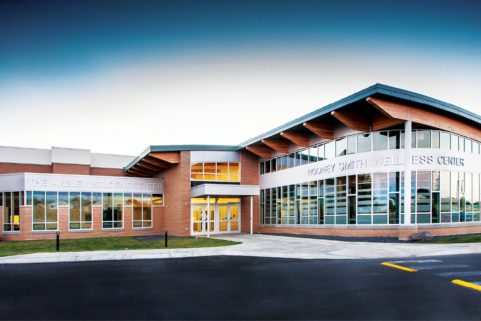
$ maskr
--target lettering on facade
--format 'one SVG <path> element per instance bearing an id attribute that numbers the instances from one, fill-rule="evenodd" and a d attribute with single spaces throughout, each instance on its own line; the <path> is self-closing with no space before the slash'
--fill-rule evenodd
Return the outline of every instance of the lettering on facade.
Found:
<path id="1" fill-rule="evenodd" d="M 335 163 L 321 166 L 309 169 L 307 171 L 308 176 L 314 176 L 339 172 L 369 168 L 379 168 L 399 165 L 403 165 L 404 163 L 402 155 L 388 155 L 386 156 L 382 156 L 371 159 L 366 158 Z M 411 162 L 412 165 L 430 165 L 430 164 L 446 166 L 453 166 L 464 167 L 465 163 L 464 158 L 460 157 L 450 156 L 418 155 L 413 155 Z"/>
<path id="2" fill-rule="evenodd" d="M 313 168 L 308 170 L 308 176 L 314 176 L 327 173 L 331 173 L 334 172 L 335 166 L 335 164 L 332 164 L 324 166 L 315 168 Z"/>
<path id="3" fill-rule="evenodd" d="M 455 166 L 460 167 L 464 167 L 464 158 L 460 157 L 448 156 L 440 156 L 436 157 L 429 155 L 421 155 L 417 156 L 413 156 L 412 159 L 412 164 L 415 165 L 429 165 L 434 163 L 435 162 L 439 165 Z"/>
<path id="4" fill-rule="evenodd" d="M 74 178 L 29 178 L 26 184 L 32 187 L 55 189 L 61 188 L 90 189 L 103 189 L 146 190 L 158 190 L 162 188 L 161 182 L 141 182 L 137 181 L 133 182 L 117 180 L 85 180 Z"/>

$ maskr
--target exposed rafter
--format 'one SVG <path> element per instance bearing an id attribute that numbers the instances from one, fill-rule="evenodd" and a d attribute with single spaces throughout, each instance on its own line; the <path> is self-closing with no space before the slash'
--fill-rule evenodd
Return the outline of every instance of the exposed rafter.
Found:
<path id="1" fill-rule="evenodd" d="M 269 148 L 269 147 L 254 145 L 249 145 L 251 146 L 246 146 L 246 150 L 262 158 L 271 158 L 272 156 L 272 149 Z"/>
<path id="2" fill-rule="evenodd" d="M 147 172 L 140 170 L 136 168 L 132 168 L 127 171 L 127 172 L 136 176 L 147 177 L 151 177 L 152 175 Z"/>
<path id="3" fill-rule="evenodd" d="M 376 113 L 373 118 L 372 121 L 372 130 L 375 131 L 380 130 L 394 126 L 402 124 L 404 120 L 388 117 L 381 113 Z"/>
<path id="4" fill-rule="evenodd" d="M 280 153 L 288 153 L 289 147 L 289 143 L 287 140 L 283 139 L 272 139 L 268 138 L 270 139 L 263 139 L 262 142 L 263 144 L 276 151 Z"/>
<path id="5" fill-rule="evenodd" d="M 158 167 L 153 165 L 149 164 L 143 160 L 139 162 L 134 166 L 138 166 L 139 167 L 147 170 L 156 172 L 160 170 L 161 168 Z"/>
<path id="6" fill-rule="evenodd" d="M 357 115 L 356 115 L 351 112 L 343 110 L 338 110 L 336 111 L 332 111 L 331 114 L 332 116 L 351 129 L 366 132 L 364 131 L 369 131 L 369 120 L 366 116 L 366 118 L 362 118 Z"/>
<path id="7" fill-rule="evenodd" d="M 149 153 L 149 156 L 166 162 L 170 164 L 179 164 L 180 162 L 180 152 L 151 152 L 153 153 Z"/>
<path id="8" fill-rule="evenodd" d="M 366 101 L 380 111 L 385 115 L 394 119 L 406 120 L 410 120 L 415 123 L 421 124 L 455 133 L 478 140 L 481 134 L 481 130 L 480 128 L 454 118 L 428 110 L 420 108 L 415 105 L 408 102 L 402 103 L 393 101 L 389 101 L 385 99 L 371 96 L 366 98 Z"/>
<path id="9" fill-rule="evenodd" d="M 332 125 L 315 122 L 304 122 L 303 125 L 304 127 L 319 137 L 323 139 L 327 139 L 330 140 L 334 138 L 333 129 Z"/>
<path id="10" fill-rule="evenodd" d="M 151 157 L 147 156 L 142 159 L 143 163 L 144 162 L 159 168 L 159 169 L 163 169 L 169 167 L 170 165 L 169 163 L 165 163 L 167 162 Z"/>
<path id="11" fill-rule="evenodd" d="M 301 147 L 305 147 L 309 146 L 309 134 L 300 132 L 289 131 L 285 131 L 280 133 L 281 136 L 287 139 L 293 143 Z"/>

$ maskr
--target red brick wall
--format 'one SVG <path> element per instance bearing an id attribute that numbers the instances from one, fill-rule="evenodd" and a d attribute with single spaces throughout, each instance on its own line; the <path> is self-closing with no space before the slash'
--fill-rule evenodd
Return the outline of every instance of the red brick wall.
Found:
<path id="1" fill-rule="evenodd" d="M 255 155 L 246 151 L 242 151 L 240 155 L 241 155 L 241 184 L 250 185 L 259 185 L 259 169 L 260 171 L 259 158 Z M 241 198 L 241 233 L 250 233 L 250 196 L 246 196 Z M 254 232 L 259 221 L 259 197 L 254 195 L 254 203 L 253 211 L 254 217 Z"/>
<path id="2" fill-rule="evenodd" d="M 54 163 L 52 165 L 53 169 L 52 173 L 59 174 L 73 174 L 86 175 L 90 175 L 90 166 L 88 165 L 68 164 L 64 164 Z"/>
<path id="3" fill-rule="evenodd" d="M 180 154 L 180 163 L 166 170 L 162 174 L 164 181 L 164 194 L 165 206 L 162 212 L 164 227 L 168 229 L 170 235 L 190 235 L 190 151 L 182 151 Z"/>
<path id="4" fill-rule="evenodd" d="M 106 168 L 90 167 L 90 175 L 110 176 L 125 176 L 123 171 L 122 169 Z"/>
<path id="5" fill-rule="evenodd" d="M 259 185 L 259 179 L 260 173 L 259 175 L 260 167 L 259 158 L 255 155 L 247 151 L 240 152 L 241 166 L 241 184 L 250 185 Z"/>
<path id="6" fill-rule="evenodd" d="M 241 198 L 241 233 L 250 233 L 250 196 L 246 196 Z M 254 233 L 258 229 L 259 223 L 259 197 L 254 195 L 253 200 L 253 219 Z"/>
<path id="7" fill-rule="evenodd" d="M 0 163 L 0 174 L 11 173 L 33 172 L 34 173 L 52 173 L 52 166 L 50 165 L 44 165 L 28 164 L 6 163 Z"/>
<path id="8" fill-rule="evenodd" d="M 13 173 L 22 173 L 26 172 L 37 173 L 45 173 L 68 174 L 94 175 L 109 176 L 125 176 L 122 169 L 90 167 L 89 165 L 67 164 L 63 164 L 55 163 L 51 165 L 22 164 L 14 163 L 0 163 L 0 174 Z"/>

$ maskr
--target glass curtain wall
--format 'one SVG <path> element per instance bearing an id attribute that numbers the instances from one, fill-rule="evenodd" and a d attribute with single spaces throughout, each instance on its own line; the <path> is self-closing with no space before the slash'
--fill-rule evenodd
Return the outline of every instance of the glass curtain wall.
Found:
<path id="1" fill-rule="evenodd" d="M 260 173 L 264 174 L 316 162 L 351 154 L 404 148 L 404 130 L 392 130 L 362 133 L 347 136 L 299 150 L 292 153 L 261 162 L 260 167 Z M 479 155 L 481 152 L 481 142 L 440 130 L 418 129 L 413 131 L 412 142 L 412 148 L 428 148 L 458 151 Z M 200 168 L 191 172 L 199 174 Z"/>
<path id="2" fill-rule="evenodd" d="M 310 224 L 334 224 L 338 225 L 353 224 L 403 224 L 403 172 L 379 172 L 345 176 L 262 190 L 261 209 L 261 224 L 272 224 L 303 225 Z M 468 222 L 479 222 L 480 218 L 481 178 L 479 173 L 472 173 L 441 171 L 418 171 L 412 173 L 412 223 L 422 224 Z"/>

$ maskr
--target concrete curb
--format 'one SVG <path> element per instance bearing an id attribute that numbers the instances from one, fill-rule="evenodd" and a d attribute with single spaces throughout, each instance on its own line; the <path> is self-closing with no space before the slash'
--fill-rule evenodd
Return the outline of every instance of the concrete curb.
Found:
<path id="1" fill-rule="evenodd" d="M 199 248 L 137 250 L 98 251 L 84 252 L 37 253 L 4 257 L 0 257 L 0 264 L 46 263 L 67 262 L 126 260 L 157 259 L 162 259 L 225 255 L 230 256 L 244 256 L 298 259 L 373 259 L 396 258 L 451 255 L 481 253 L 481 244 L 476 243 L 458 244 L 415 244 L 352 242 L 316 239 L 298 238 L 268 235 L 254 235 L 240 234 L 238 235 L 228 235 L 216 236 L 215 238 L 241 242 L 241 244 L 219 247 Z"/>

